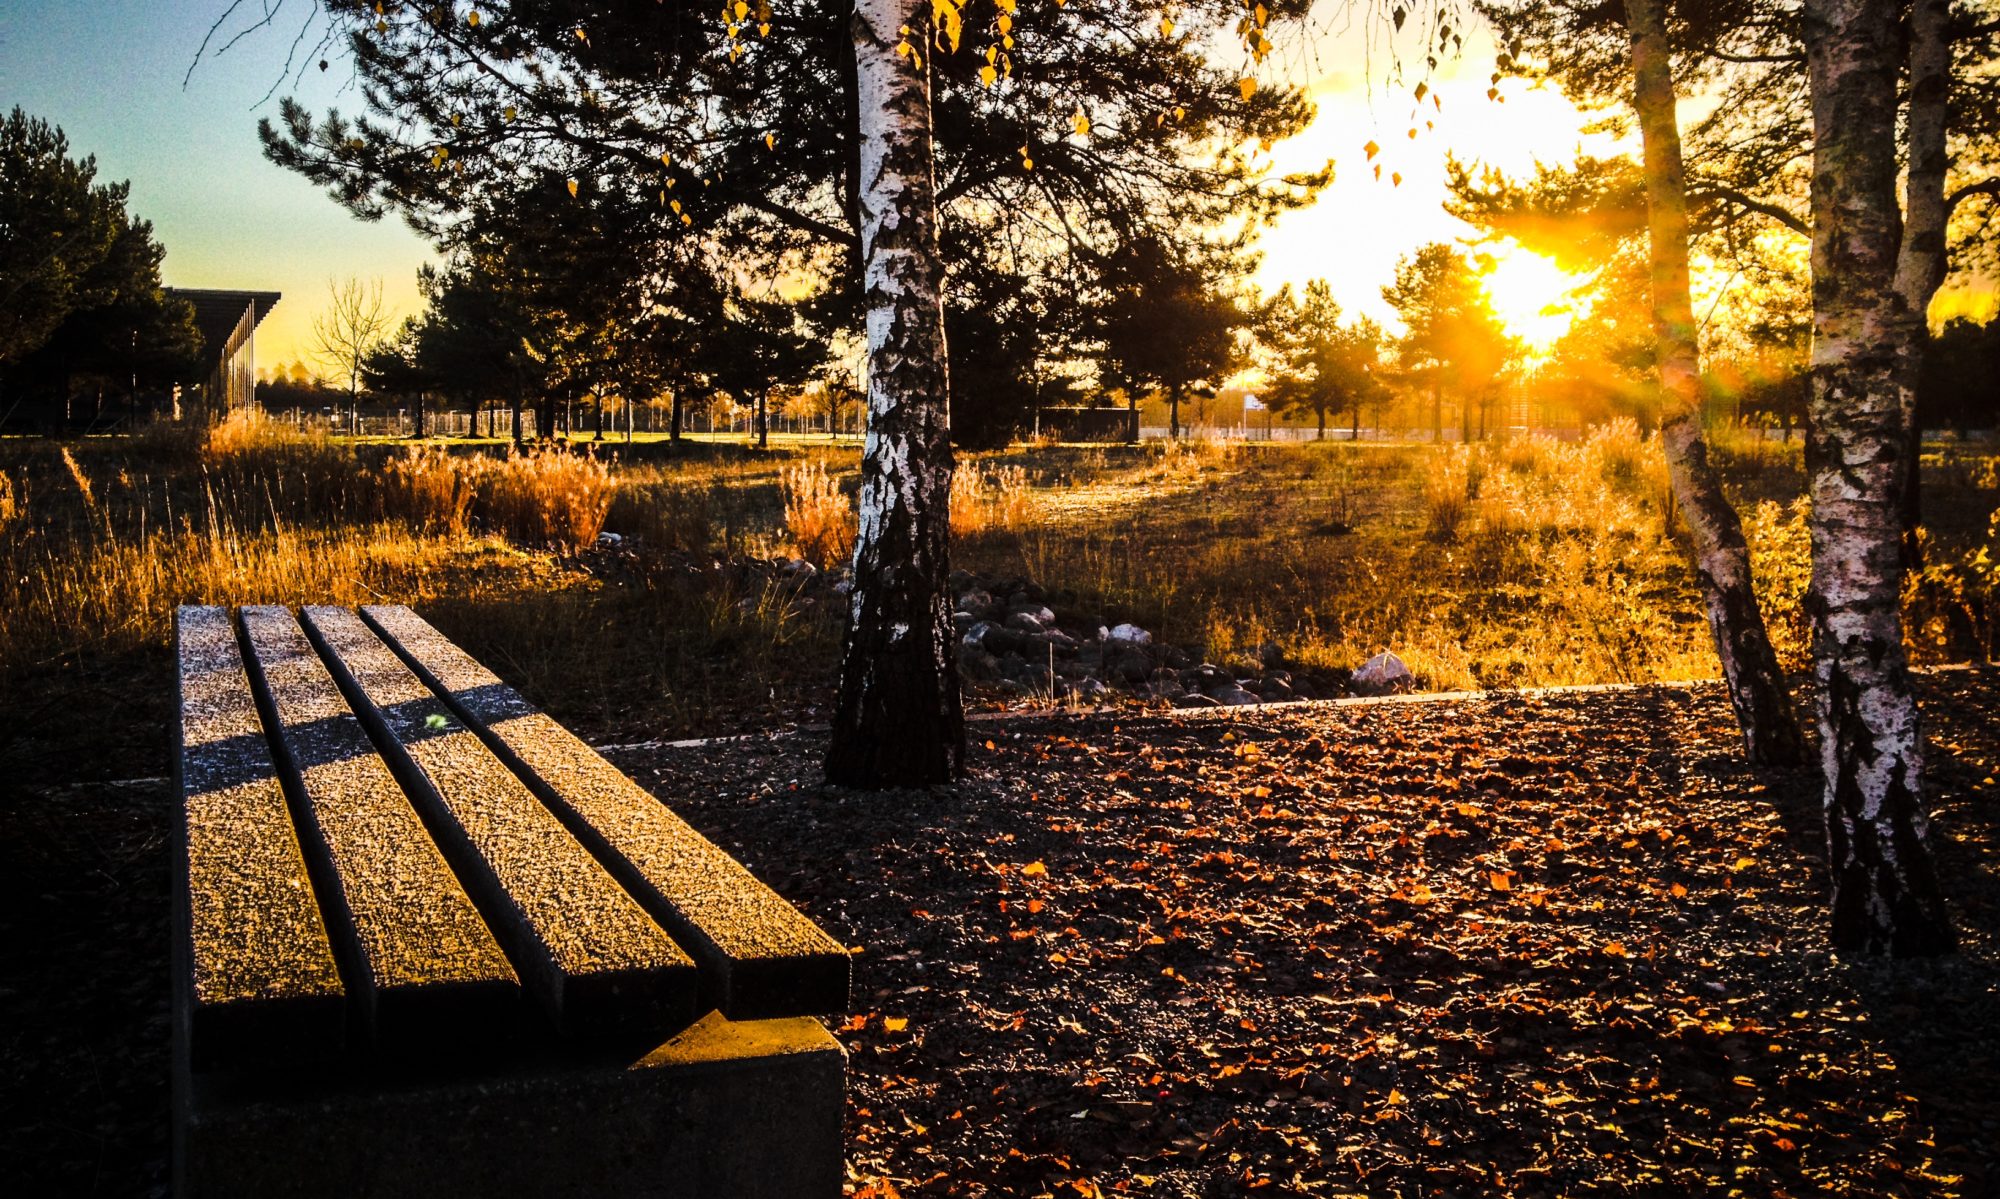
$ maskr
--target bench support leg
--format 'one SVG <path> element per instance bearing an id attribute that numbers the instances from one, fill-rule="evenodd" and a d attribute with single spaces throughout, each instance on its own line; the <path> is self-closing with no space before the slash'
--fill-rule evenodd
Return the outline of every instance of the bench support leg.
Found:
<path id="1" fill-rule="evenodd" d="M 841 1193 L 844 1052 L 819 1023 L 805 1018 L 732 1023 L 714 1012 L 633 1064 L 549 1068 L 509 1075 L 455 1075 L 441 1081 L 297 1080 L 284 1089 L 218 1076 L 190 1076 L 179 1062 L 175 1110 L 175 1191 L 186 1199 L 224 1195 L 433 1197 L 442 1195 L 647 1196 L 662 1199 L 833 1199 Z"/>

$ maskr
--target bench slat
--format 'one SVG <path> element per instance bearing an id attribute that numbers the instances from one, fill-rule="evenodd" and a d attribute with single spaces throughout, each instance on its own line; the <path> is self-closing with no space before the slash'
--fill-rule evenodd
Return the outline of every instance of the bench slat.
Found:
<path id="1" fill-rule="evenodd" d="M 705 998 L 734 1020 L 829 1014 L 847 1010 L 851 965 L 847 951 L 789 903 L 562 726 L 544 714 L 405 606 L 364 607 L 363 616 L 502 758 L 516 769 L 703 965 Z"/>
<path id="2" fill-rule="evenodd" d="M 697 979 L 692 961 L 504 764 L 347 608 L 307 607 L 305 626 L 357 714 L 369 726 L 411 798 L 428 811 L 427 820 L 468 890 L 488 914 L 522 977 L 565 1034 L 657 1031 L 684 1026 L 695 1018 Z"/>
<path id="3" fill-rule="evenodd" d="M 354 962 L 349 974 L 365 1028 L 388 1045 L 431 1049 L 447 1043 L 465 1044 L 505 1028 L 517 1012 L 521 989 L 508 960 L 288 608 L 247 606 L 241 610 L 254 684 L 275 718 L 277 763 L 301 798 L 308 852 L 330 865 L 332 886 L 325 887 L 329 925 Z"/>
<path id="4" fill-rule="evenodd" d="M 290 1064 L 332 1057 L 344 1047 L 343 986 L 279 778 L 248 683 L 237 639 L 226 609 L 184 606 L 177 611 L 176 638 L 180 684 L 178 788 L 184 802 L 177 893 L 177 955 L 183 959 L 181 1008 L 192 1066 L 198 1070 L 270 1063 Z"/>

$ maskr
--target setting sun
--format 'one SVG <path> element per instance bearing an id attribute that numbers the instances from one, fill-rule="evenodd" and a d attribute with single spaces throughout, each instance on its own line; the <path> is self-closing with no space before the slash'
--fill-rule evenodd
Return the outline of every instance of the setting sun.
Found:
<path id="1" fill-rule="evenodd" d="M 1581 301 L 1575 293 L 1586 280 L 1559 267 L 1552 259 L 1528 250 L 1509 240 L 1474 255 L 1486 296 L 1510 333 L 1522 339 L 1536 357 L 1545 354 L 1575 321 Z"/>

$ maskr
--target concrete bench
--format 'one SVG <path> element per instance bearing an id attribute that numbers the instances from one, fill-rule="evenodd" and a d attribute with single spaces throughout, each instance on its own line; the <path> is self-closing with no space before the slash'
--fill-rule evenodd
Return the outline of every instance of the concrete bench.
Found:
<path id="1" fill-rule="evenodd" d="M 184 809 L 175 856 L 174 1185 L 182 1196 L 592 1195 L 805 1199 L 841 1193 L 844 1054 L 816 1018 L 847 1009 L 848 952 L 731 858 L 406 608 L 182 608 L 177 616 L 181 741 L 175 769 Z"/>

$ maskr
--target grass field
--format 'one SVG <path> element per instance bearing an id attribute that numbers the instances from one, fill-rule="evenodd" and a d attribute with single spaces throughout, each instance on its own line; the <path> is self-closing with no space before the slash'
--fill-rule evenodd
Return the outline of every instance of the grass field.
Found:
<path id="1" fill-rule="evenodd" d="M 850 527 L 857 450 L 818 438 L 776 439 L 768 452 L 714 439 L 508 458 L 498 446 L 348 444 L 240 420 L 213 431 L 74 440 L 0 439 L 0 681 L 16 714 L 0 756 L 30 779 L 83 769 L 115 778 L 163 770 L 171 611 L 181 602 L 408 602 L 586 736 L 632 740 L 744 729 L 815 717 L 829 695 L 840 627 L 830 591 L 794 588 L 747 561 L 805 554 L 836 564 Z M 1575 443 L 1535 437 L 1472 447 L 1386 444 L 1031 446 L 965 458 L 954 496 L 955 565 L 1043 584 L 1071 614 L 1136 623 L 1218 665 L 1253 657 L 1270 644 L 1302 668 L 1341 671 L 1386 648 L 1403 655 L 1428 689 L 1701 678 L 1715 669 L 1655 447 L 1630 426 L 1612 426 Z M 1991 656 L 2000 463 L 1993 451 L 1937 445 L 1926 456 L 1927 570 L 1911 592 L 1912 646 L 1921 661 Z M 1788 665 L 1803 666 L 1807 649 L 1800 607 L 1808 563 L 1798 447 L 1748 440 L 1718 447 L 1751 529 L 1774 636 Z M 599 528 L 625 538 L 618 550 L 596 548 Z"/>

